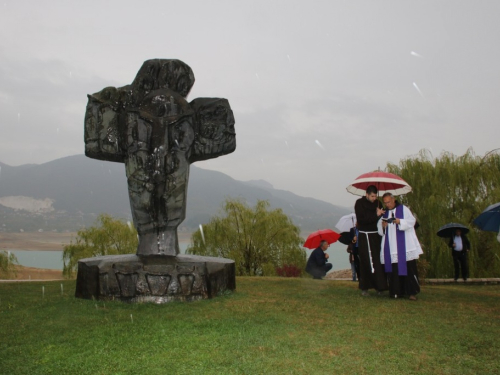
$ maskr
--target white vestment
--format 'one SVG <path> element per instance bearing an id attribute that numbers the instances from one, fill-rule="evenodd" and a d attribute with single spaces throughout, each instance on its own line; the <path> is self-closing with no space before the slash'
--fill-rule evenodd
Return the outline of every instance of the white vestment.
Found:
<path id="1" fill-rule="evenodd" d="M 403 211 L 404 219 L 400 219 L 400 224 L 388 224 L 385 230 L 385 235 L 382 225 L 382 218 L 377 222 L 378 231 L 382 238 L 380 256 L 381 263 L 385 264 L 384 254 L 385 236 L 389 236 L 389 242 L 391 257 L 391 263 L 398 263 L 396 228 L 397 227 L 405 233 L 406 254 L 406 261 L 410 261 L 418 258 L 423 252 L 415 232 L 414 226 L 417 221 L 409 209 L 405 206 L 403 206 Z M 392 210 L 389 210 L 389 218 L 396 214 L 396 207 Z"/>

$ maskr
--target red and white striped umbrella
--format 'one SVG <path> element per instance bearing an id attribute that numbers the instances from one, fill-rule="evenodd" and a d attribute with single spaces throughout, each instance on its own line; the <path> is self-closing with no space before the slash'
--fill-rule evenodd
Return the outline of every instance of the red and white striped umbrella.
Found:
<path id="1" fill-rule="evenodd" d="M 373 185 L 377 187 L 379 196 L 388 192 L 398 196 L 406 194 L 412 191 L 412 189 L 410 185 L 400 177 L 391 173 L 378 171 L 362 174 L 345 189 L 350 193 L 360 196 L 364 196 L 369 185 Z"/>

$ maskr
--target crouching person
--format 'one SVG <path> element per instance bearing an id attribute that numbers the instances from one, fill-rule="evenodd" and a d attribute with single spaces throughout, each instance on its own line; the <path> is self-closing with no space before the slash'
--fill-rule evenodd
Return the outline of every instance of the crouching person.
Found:
<path id="1" fill-rule="evenodd" d="M 326 274 L 333 267 L 331 263 L 327 263 L 327 259 L 329 258 L 329 254 L 325 253 L 329 246 L 328 242 L 324 240 L 320 242 L 320 246 L 313 251 L 310 256 L 307 263 L 306 268 L 306 272 L 312 275 L 314 279 L 322 279 Z"/>

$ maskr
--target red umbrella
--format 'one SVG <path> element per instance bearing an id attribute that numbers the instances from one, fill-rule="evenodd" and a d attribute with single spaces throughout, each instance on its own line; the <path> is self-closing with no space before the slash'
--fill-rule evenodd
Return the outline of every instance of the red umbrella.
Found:
<path id="1" fill-rule="evenodd" d="M 340 234 L 332 230 L 328 229 L 322 229 L 324 230 L 319 230 L 310 234 L 307 239 L 303 246 L 310 249 L 314 249 L 317 248 L 322 240 L 326 240 L 330 244 L 336 242 L 340 238 Z"/>
<path id="2" fill-rule="evenodd" d="M 355 195 L 364 196 L 369 185 L 376 185 L 380 196 L 388 192 L 397 195 L 401 195 L 406 194 L 412 191 L 412 189 L 410 185 L 400 177 L 391 173 L 378 171 L 363 174 L 356 178 L 357 179 L 347 187 L 347 191 Z"/>

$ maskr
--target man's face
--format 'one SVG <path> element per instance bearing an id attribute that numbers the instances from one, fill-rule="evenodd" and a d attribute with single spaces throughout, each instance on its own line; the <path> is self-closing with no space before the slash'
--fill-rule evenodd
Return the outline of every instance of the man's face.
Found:
<path id="1" fill-rule="evenodd" d="M 386 196 L 388 197 L 383 198 L 383 202 L 387 209 L 392 210 L 395 206 L 395 198 L 391 196 Z"/>
<path id="2" fill-rule="evenodd" d="M 366 197 L 369 201 L 373 203 L 377 198 L 377 194 L 375 193 L 369 193 L 371 194 L 366 194 Z"/>
<path id="3" fill-rule="evenodd" d="M 324 243 L 321 247 L 322 250 L 325 251 L 329 248 L 329 244 L 328 243 Z"/>

